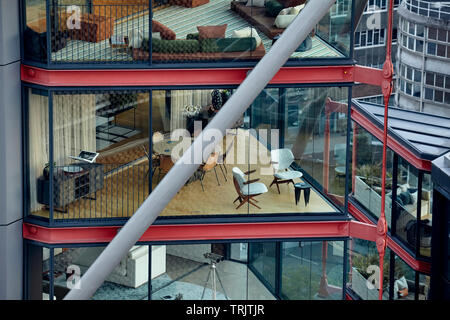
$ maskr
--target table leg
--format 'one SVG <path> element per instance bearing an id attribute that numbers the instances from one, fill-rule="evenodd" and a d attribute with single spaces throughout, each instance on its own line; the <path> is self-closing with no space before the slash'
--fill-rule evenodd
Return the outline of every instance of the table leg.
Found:
<path id="1" fill-rule="evenodd" d="M 310 194 L 310 188 L 306 188 L 305 190 L 304 188 L 304 194 L 305 206 L 307 206 L 309 202 Z"/>

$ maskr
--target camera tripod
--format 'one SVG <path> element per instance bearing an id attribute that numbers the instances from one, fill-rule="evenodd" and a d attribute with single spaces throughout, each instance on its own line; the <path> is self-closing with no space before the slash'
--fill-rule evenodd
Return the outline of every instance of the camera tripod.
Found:
<path id="1" fill-rule="evenodd" d="M 201 298 L 201 300 L 203 300 L 204 294 L 210 278 L 212 273 L 212 282 L 213 300 L 216 300 L 216 294 L 217 290 L 216 283 L 216 278 L 218 279 L 224 293 L 226 300 L 228 300 L 228 297 L 225 290 L 221 280 L 219 276 L 219 273 L 216 267 L 217 262 L 212 260 L 210 260 L 210 269 L 205 282 L 203 292 Z"/>

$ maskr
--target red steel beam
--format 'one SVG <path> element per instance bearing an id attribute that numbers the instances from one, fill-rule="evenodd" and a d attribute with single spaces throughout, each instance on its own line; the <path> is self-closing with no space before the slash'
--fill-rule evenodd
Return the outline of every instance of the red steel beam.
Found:
<path id="1" fill-rule="evenodd" d="M 150 241 L 178 241 L 201 240 L 219 240 L 228 239 L 232 240 L 243 239 L 275 239 L 310 238 L 349 237 L 349 221 L 316 221 L 314 222 L 286 222 L 264 223 L 244 223 L 222 224 L 172 225 L 152 225 L 144 234 L 139 241 L 143 242 Z M 75 227 L 51 228 L 35 225 L 28 223 L 23 223 L 23 238 L 49 244 L 88 243 L 103 243 L 111 241 L 121 228 L 117 226 L 89 227 Z"/>
<path id="2" fill-rule="evenodd" d="M 21 65 L 21 81 L 50 87 L 73 86 L 163 86 L 218 85 L 239 85 L 246 77 L 251 68 L 194 69 L 123 69 L 93 70 L 52 70 L 23 65 Z M 353 66 L 315 66 L 311 67 L 285 67 L 280 70 L 271 81 L 270 84 L 322 83 L 353 83 Z"/>
<path id="3" fill-rule="evenodd" d="M 354 68 L 354 82 L 368 84 L 381 87 L 382 83 L 384 79 L 383 76 L 382 69 L 378 69 L 364 66 L 355 65 Z"/>

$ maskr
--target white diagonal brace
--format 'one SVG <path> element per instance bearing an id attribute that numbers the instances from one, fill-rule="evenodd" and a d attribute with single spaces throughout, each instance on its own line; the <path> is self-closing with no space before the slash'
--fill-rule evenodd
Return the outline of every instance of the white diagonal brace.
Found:
<path id="1" fill-rule="evenodd" d="M 210 144 L 202 145 L 203 131 L 194 141 L 190 147 L 171 169 L 115 237 L 108 245 L 81 278 L 79 289 L 72 289 L 64 299 L 69 300 L 80 300 L 89 299 L 101 285 L 108 276 L 154 221 L 166 206 L 198 168 L 199 164 L 185 164 L 193 162 L 189 160 L 194 158 L 194 150 L 203 154 L 210 154 L 219 141 Z M 283 33 L 268 52 L 248 75 L 234 93 L 204 130 L 216 129 L 224 135 L 227 129 L 233 125 L 246 110 L 303 41 L 320 20 L 329 10 L 336 0 L 310 0 L 300 13 Z"/>

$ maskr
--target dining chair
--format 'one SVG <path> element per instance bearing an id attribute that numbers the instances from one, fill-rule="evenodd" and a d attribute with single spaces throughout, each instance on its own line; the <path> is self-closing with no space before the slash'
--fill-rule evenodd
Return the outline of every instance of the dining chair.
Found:
<path id="1" fill-rule="evenodd" d="M 253 198 L 257 196 L 267 192 L 268 190 L 265 184 L 257 181 L 259 181 L 259 178 L 250 180 L 246 180 L 245 176 L 255 172 L 256 170 L 249 171 L 244 173 L 237 167 L 233 167 L 232 172 L 234 185 L 237 192 L 239 196 L 232 202 L 234 203 L 239 200 L 241 202 L 236 209 L 239 209 L 243 204 L 248 203 L 260 209 L 262 209 L 252 201 L 258 202 L 259 201 Z"/>
<path id="2" fill-rule="evenodd" d="M 158 170 L 159 168 L 157 183 L 159 183 L 160 179 L 161 172 L 166 173 L 172 168 L 174 164 L 170 155 L 159 154 L 157 157 L 158 157 L 159 163 Z"/>
<path id="3" fill-rule="evenodd" d="M 217 182 L 220 187 L 220 183 L 217 174 L 216 168 L 218 163 L 219 153 L 215 152 L 209 156 L 209 157 L 205 163 L 201 164 L 198 170 L 199 172 L 200 170 L 200 180 L 203 192 L 204 190 L 203 180 L 206 173 L 212 170 L 214 170 Z"/>
<path id="4" fill-rule="evenodd" d="M 226 158 L 234 144 L 234 140 L 232 140 L 232 141 L 228 147 L 227 148 L 225 152 L 219 156 L 220 162 L 219 161 L 219 166 L 224 176 L 226 182 L 227 180 L 226 175 L 228 174 L 227 171 L 226 165 L 225 164 Z M 224 172 L 223 170 L 225 170 L 225 174 Z"/>

